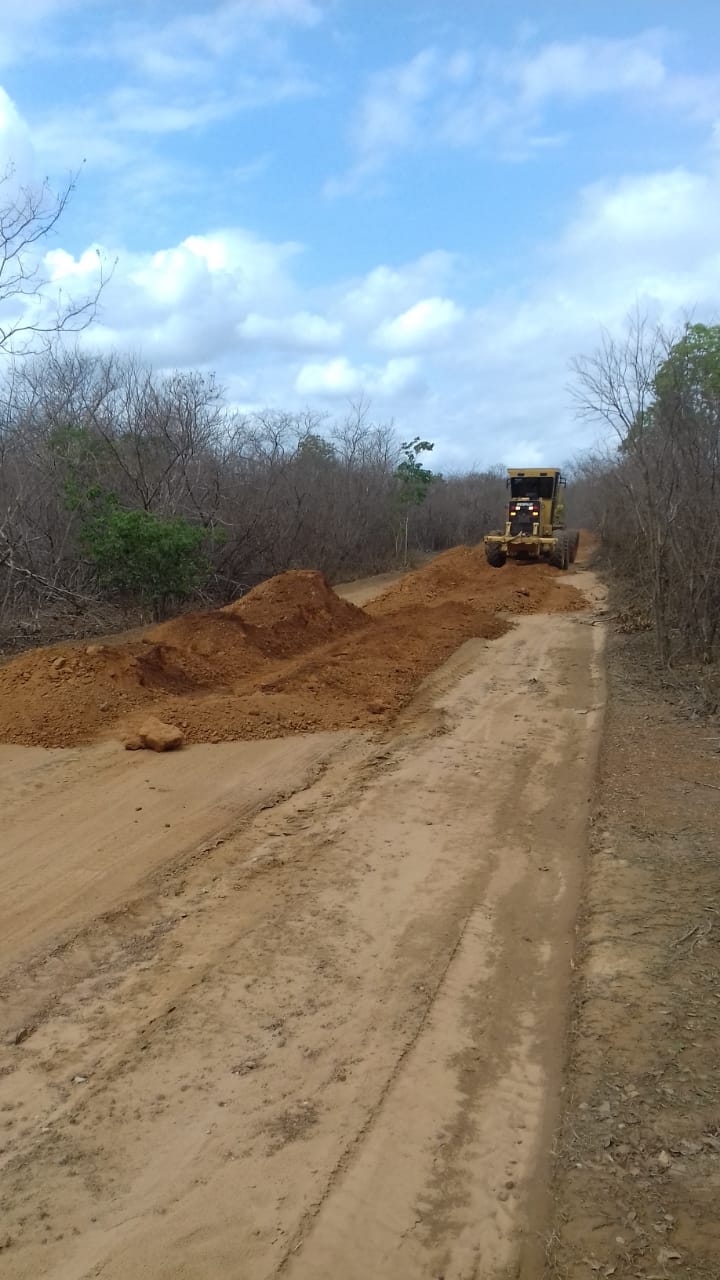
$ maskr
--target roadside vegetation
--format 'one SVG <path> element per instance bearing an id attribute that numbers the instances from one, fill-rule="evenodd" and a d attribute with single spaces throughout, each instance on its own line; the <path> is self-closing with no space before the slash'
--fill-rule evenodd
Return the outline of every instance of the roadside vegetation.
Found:
<path id="1" fill-rule="evenodd" d="M 403 443 L 389 425 L 374 422 L 366 405 L 356 404 L 341 421 L 311 413 L 239 413 L 226 404 L 213 376 L 198 372 L 157 374 L 133 357 L 89 353 L 57 346 L 34 358 L 14 363 L 0 390 L 0 625 L 28 624 L 46 614 L 81 614 L 108 601 L 162 615 L 187 599 L 226 602 L 267 577 L 291 568 L 318 567 L 332 580 L 385 570 L 421 551 L 434 551 L 478 539 L 498 518 L 506 490 L 499 470 L 443 477 L 422 464 L 432 444 L 418 439 Z"/>
<path id="2" fill-rule="evenodd" d="M 612 429 L 614 448 L 583 458 L 574 471 L 574 499 L 599 534 L 606 562 L 623 595 L 623 619 L 628 629 L 652 634 L 656 660 L 667 677 L 693 683 L 706 709 L 716 710 L 720 700 L 718 661 L 720 657 L 720 327 L 688 323 L 680 332 L 671 332 L 635 316 L 619 341 L 606 334 L 598 351 L 575 362 L 575 394 L 581 415 Z"/>

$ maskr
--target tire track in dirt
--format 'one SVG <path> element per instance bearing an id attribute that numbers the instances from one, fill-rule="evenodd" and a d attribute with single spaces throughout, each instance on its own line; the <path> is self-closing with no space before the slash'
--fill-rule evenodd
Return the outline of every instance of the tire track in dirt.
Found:
<path id="1" fill-rule="evenodd" d="M 348 734 L 321 734 L 294 740 L 276 739 L 254 744 L 234 743 L 177 754 L 169 771 L 166 761 L 151 752 L 126 756 L 112 743 L 92 752 L 52 752 L 28 768 L 23 749 L 0 744 L 0 801 L 3 807 L 3 837 L 0 852 L 0 971 L 35 954 L 46 955 L 56 944 L 115 907 L 126 906 L 138 884 L 168 863 L 176 864 L 199 845 L 249 822 L 255 810 L 275 804 L 286 792 L 298 790 L 347 740 Z"/>
<path id="2" fill-rule="evenodd" d="M 514 1275 L 524 1253 L 529 1277 L 537 1274 L 539 1248 L 531 1232 L 543 1210 L 533 1189 L 548 1154 L 540 1149 L 549 1123 L 548 1092 L 557 1088 L 563 1053 L 563 993 L 567 982 L 579 864 L 563 867 L 563 839 L 558 857 L 556 816 L 542 820 L 548 794 L 556 798 L 569 757 L 556 735 L 568 726 L 556 725 L 554 766 L 547 766 L 540 787 L 525 773 L 520 804 L 515 769 L 508 772 L 514 798 L 498 806 L 491 874 L 464 886 L 470 905 L 432 1003 L 361 1137 L 326 1192 L 319 1211 L 291 1244 L 282 1267 L 291 1278 L 332 1277 L 341 1269 L 351 1280 L 366 1276 L 496 1276 L 508 1266 Z M 547 858 L 538 870 L 549 873 L 555 900 L 547 900 L 542 925 L 533 918 L 538 899 L 528 904 L 528 876 L 533 870 L 512 854 L 513 839 L 522 838 L 529 814 L 536 821 L 534 857 Z M 549 654 L 531 654 L 527 638 L 517 652 L 518 665 L 537 672 L 534 682 L 548 675 Z M 592 746 L 578 777 L 570 786 L 573 801 L 589 786 L 595 753 Z M 513 682 L 499 678 L 497 692 L 507 699 Z M 602 680 L 598 662 L 592 658 L 593 682 Z M 477 729 L 466 710 L 461 723 Z"/>

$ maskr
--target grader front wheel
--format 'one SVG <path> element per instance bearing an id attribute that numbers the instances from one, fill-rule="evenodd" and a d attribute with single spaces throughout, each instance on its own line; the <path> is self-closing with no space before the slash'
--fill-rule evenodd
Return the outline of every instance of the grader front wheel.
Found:
<path id="1" fill-rule="evenodd" d="M 557 535 L 555 546 L 550 556 L 550 563 L 562 570 L 567 570 L 570 563 L 570 541 L 566 533 L 562 532 Z"/>
<path id="2" fill-rule="evenodd" d="M 491 543 L 486 543 L 485 548 L 486 560 L 491 567 L 499 568 L 505 565 L 507 558 L 507 554 L 503 547 L 499 544 Z"/>

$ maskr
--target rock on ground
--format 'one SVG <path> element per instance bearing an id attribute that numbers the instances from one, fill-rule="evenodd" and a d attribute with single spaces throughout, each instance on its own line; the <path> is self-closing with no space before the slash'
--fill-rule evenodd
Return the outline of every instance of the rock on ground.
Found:
<path id="1" fill-rule="evenodd" d="M 149 717 L 140 727 L 136 735 L 127 741 L 126 748 L 131 749 L 144 748 L 159 752 L 176 750 L 183 746 L 184 736 L 182 732 L 177 726 L 164 722 L 157 718 Z"/>

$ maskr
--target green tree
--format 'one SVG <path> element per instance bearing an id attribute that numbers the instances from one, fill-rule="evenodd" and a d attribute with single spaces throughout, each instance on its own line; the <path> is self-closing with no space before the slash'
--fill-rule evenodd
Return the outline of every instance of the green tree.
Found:
<path id="1" fill-rule="evenodd" d="M 408 539 L 410 511 L 424 502 L 430 487 L 437 476 L 419 461 L 419 455 L 434 450 L 434 443 L 417 437 L 401 445 L 402 460 L 394 471 L 397 487 L 397 500 L 401 515 L 401 534 L 404 546 L 404 563 L 408 558 Z"/>
<path id="2" fill-rule="evenodd" d="M 621 444 L 621 451 L 626 454 L 646 443 L 651 443 L 659 429 L 668 427 L 677 432 L 686 432 L 702 421 L 716 424 L 720 413 L 720 326 L 686 325 L 682 337 L 669 347 L 665 359 L 660 362 L 651 384 L 649 403 L 638 411 Z"/>
<path id="3" fill-rule="evenodd" d="M 337 460 L 336 450 L 332 442 L 315 432 L 309 432 L 300 438 L 297 445 L 296 455 L 298 459 L 319 464 L 331 464 Z"/>
<path id="4" fill-rule="evenodd" d="M 83 519 L 80 531 L 80 541 L 93 566 L 100 585 L 122 595 L 150 603 L 156 620 L 165 614 L 170 601 L 186 599 L 198 588 L 208 573 L 209 563 L 203 549 L 206 531 L 179 518 L 162 518 L 140 509 L 129 510 L 121 507 L 115 497 L 105 495 Z"/>
<path id="5" fill-rule="evenodd" d="M 95 500 L 101 496 L 103 488 L 97 483 L 98 469 L 105 451 L 105 443 L 101 437 L 92 434 L 87 428 L 68 424 L 54 428 L 48 440 L 48 445 L 55 469 L 62 478 L 61 482 L 65 508 L 69 511 L 79 511 L 90 501 Z"/>
<path id="6" fill-rule="evenodd" d="M 670 335 L 638 315 L 631 317 L 624 340 L 605 335 L 598 351 L 573 363 L 578 379 L 577 397 L 582 414 L 606 421 L 617 435 L 620 452 L 605 474 L 606 510 L 603 538 L 614 566 L 651 610 L 658 655 L 664 667 L 689 660 L 710 664 L 716 660 L 720 635 L 720 325 L 687 324 L 681 332 Z"/>
<path id="7" fill-rule="evenodd" d="M 681 339 L 671 347 L 666 360 L 660 365 L 655 380 L 655 390 L 657 401 L 682 395 L 685 408 L 704 409 L 711 407 L 715 413 L 720 402 L 720 325 L 708 326 L 701 324 L 687 325 Z"/>

